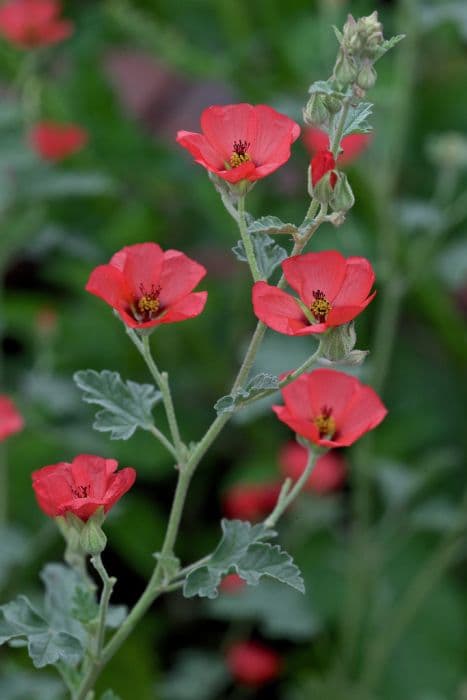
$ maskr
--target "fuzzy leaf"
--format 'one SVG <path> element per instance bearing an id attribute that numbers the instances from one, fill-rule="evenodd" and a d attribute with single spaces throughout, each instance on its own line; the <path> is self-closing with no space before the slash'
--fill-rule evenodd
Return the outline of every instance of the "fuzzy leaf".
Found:
<path id="1" fill-rule="evenodd" d="M 259 269 L 264 279 L 268 279 L 280 263 L 288 257 L 286 250 L 274 242 L 272 238 L 265 233 L 252 233 L 251 238 L 256 258 Z M 247 262 L 247 259 L 243 243 L 240 239 L 232 249 L 237 259 L 243 262 Z"/>
<path id="2" fill-rule="evenodd" d="M 240 388 L 231 394 L 222 397 L 215 403 L 214 407 L 218 415 L 224 413 L 231 413 L 238 409 L 246 400 L 253 399 L 265 391 L 271 393 L 279 389 L 279 379 L 277 376 L 265 373 L 260 373 L 254 377 L 249 381 L 244 389 Z"/>
<path id="3" fill-rule="evenodd" d="M 100 405 L 103 409 L 96 414 L 93 426 L 98 431 L 111 433 L 111 439 L 120 439 L 127 440 L 132 436 L 137 428 L 149 429 L 153 423 L 151 412 L 153 407 L 161 398 L 161 394 L 153 385 L 136 383 L 131 381 L 123 382 L 119 373 L 106 370 L 99 372 L 92 370 L 83 370 L 75 373 L 74 378 L 75 383 L 83 392 L 83 400 L 88 403 Z"/>
<path id="4" fill-rule="evenodd" d="M 350 107 L 345 124 L 343 135 L 344 136 L 352 134 L 365 134 L 372 131 L 372 127 L 367 120 L 371 116 L 373 107 L 372 103 L 366 103 L 362 102 L 355 107 Z"/>
<path id="5" fill-rule="evenodd" d="M 184 588 L 184 595 L 189 598 L 196 596 L 212 598 L 217 598 L 219 585 L 223 577 L 229 573 L 236 572 L 251 585 L 257 585 L 263 576 L 268 576 L 287 584 L 300 591 L 304 592 L 304 583 L 299 571 L 289 555 L 278 546 L 269 544 L 265 540 L 275 536 L 275 532 L 270 531 L 261 524 L 253 526 L 248 522 L 236 520 L 229 521 L 224 519 L 221 524 L 223 532 L 222 539 L 207 564 L 201 566 L 190 573 L 186 580 Z"/>
<path id="6" fill-rule="evenodd" d="M 36 668 L 42 668 L 47 665 L 54 664 L 59 661 L 64 661 L 66 665 L 72 666 L 78 663 L 82 656 L 82 647 L 80 641 L 68 633 L 50 629 L 43 633 L 30 636 L 28 642 L 28 651 L 33 663 Z"/>
<path id="7" fill-rule="evenodd" d="M 260 234 L 288 234 L 292 235 L 297 232 L 297 228 L 294 224 L 288 223 L 284 223 L 282 220 L 275 216 L 265 216 L 252 222 L 248 227 L 248 232 L 251 234 L 259 233 Z"/>
<path id="8" fill-rule="evenodd" d="M 406 34 L 400 34 L 393 37 L 389 39 L 384 41 L 377 51 L 377 56 L 375 60 L 378 60 L 394 47 L 401 41 L 405 38 Z"/>

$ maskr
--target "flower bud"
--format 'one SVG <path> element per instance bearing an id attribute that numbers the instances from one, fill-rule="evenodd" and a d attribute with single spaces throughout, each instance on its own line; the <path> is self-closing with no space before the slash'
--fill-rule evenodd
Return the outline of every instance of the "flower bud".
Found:
<path id="1" fill-rule="evenodd" d="M 358 74 L 356 81 L 358 86 L 362 89 L 366 91 L 372 88 L 376 82 L 377 74 L 374 68 L 369 60 L 365 60 L 361 69 Z"/>
<path id="2" fill-rule="evenodd" d="M 332 328 L 321 338 L 321 356 L 326 359 L 334 362 L 346 359 L 354 348 L 356 341 L 356 333 L 354 327 L 354 323 L 352 322 L 340 326 Z"/>
<path id="3" fill-rule="evenodd" d="M 92 556 L 95 556 L 103 552 L 107 543 L 107 538 L 101 527 L 105 516 L 103 508 L 100 508 L 91 516 L 82 529 L 80 536 L 80 544 L 84 552 Z"/>
<path id="4" fill-rule="evenodd" d="M 347 177 L 343 172 L 339 172 L 337 176 L 337 180 L 333 191 L 333 195 L 330 203 L 334 211 L 347 211 L 352 208 L 355 202 L 355 198 L 351 187 Z"/>
<path id="5" fill-rule="evenodd" d="M 338 55 L 334 69 L 334 73 L 333 74 L 336 81 L 343 86 L 348 86 L 357 78 L 358 69 L 354 60 L 342 50 L 341 50 Z"/>
<path id="6" fill-rule="evenodd" d="M 325 105 L 329 113 L 334 114 L 338 113 L 340 110 L 342 105 L 342 101 L 339 97 L 332 95 L 324 95 L 324 101 Z"/>
<path id="7" fill-rule="evenodd" d="M 370 55 L 374 55 L 378 48 L 383 42 L 383 28 L 381 23 L 378 19 L 378 14 L 375 10 L 370 16 L 359 18 L 357 25 L 363 48 Z"/>
<path id="8" fill-rule="evenodd" d="M 329 116 L 328 108 L 326 104 L 325 95 L 318 93 L 313 93 L 310 98 L 303 111 L 303 117 L 305 124 L 312 126 L 319 126 L 327 123 Z"/>

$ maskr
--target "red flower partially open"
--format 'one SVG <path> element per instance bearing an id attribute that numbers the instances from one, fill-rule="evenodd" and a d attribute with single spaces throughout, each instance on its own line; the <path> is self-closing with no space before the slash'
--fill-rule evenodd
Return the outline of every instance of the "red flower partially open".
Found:
<path id="1" fill-rule="evenodd" d="M 230 488 L 225 494 L 223 498 L 223 511 L 228 518 L 255 521 L 259 520 L 271 512 L 276 504 L 280 490 L 280 485 L 275 483 L 266 483 L 262 484 L 240 484 Z"/>
<path id="2" fill-rule="evenodd" d="M 22 417 L 15 406 L 12 400 L 7 395 L 0 395 L 0 441 L 2 441 L 11 435 L 21 430 L 24 426 L 24 422 Z"/>
<path id="3" fill-rule="evenodd" d="M 289 285 L 298 294 L 298 298 L 276 287 L 261 281 L 254 284 L 252 292 L 253 305 L 256 316 L 268 326 L 281 333 L 289 335 L 303 335 L 323 333 L 330 328 L 344 324 L 350 321 L 363 311 L 376 294 L 369 294 L 376 277 L 369 261 L 361 257 L 352 257 L 346 258 L 336 251 L 325 251 L 291 257 L 282 263 L 282 269 Z"/>
<path id="4" fill-rule="evenodd" d="M 212 106 L 203 111 L 201 118 L 201 134 L 179 130 L 176 141 L 191 153 L 195 161 L 220 177 L 232 183 L 236 183 L 242 180 L 255 181 L 264 177 L 275 171 L 289 159 L 291 145 L 300 135 L 300 127 L 294 121 L 266 105 L 253 105 L 243 103 L 223 106 Z"/>
<path id="5" fill-rule="evenodd" d="M 336 450 L 331 450 L 318 458 L 310 476 L 304 486 L 304 490 L 321 494 L 328 493 L 339 489 L 344 484 L 346 477 L 346 468 L 345 461 L 340 451 Z M 306 467 L 308 460 L 308 452 L 305 447 L 294 441 L 288 441 L 279 453 L 279 463 L 283 474 L 295 481 L 299 479 Z"/>
<path id="6" fill-rule="evenodd" d="M 13 43 L 23 48 L 29 49 L 59 42 L 70 36 L 73 30 L 73 23 L 67 20 L 60 19 L 61 5 L 58 0 L 11 0 L 0 7 L 0 33 Z"/>
<path id="7" fill-rule="evenodd" d="M 32 147 L 44 160 L 55 161 L 60 161 L 82 149 L 86 144 L 88 140 L 88 134 L 86 130 L 79 126 L 72 124 L 62 124 L 51 122 L 42 122 L 35 125 L 31 130 L 29 134 L 29 140 Z"/>
<path id="8" fill-rule="evenodd" d="M 340 145 L 343 151 L 339 156 L 337 160 L 337 165 L 342 167 L 356 160 L 359 156 L 369 145 L 372 138 L 372 134 L 351 134 L 343 138 Z M 308 128 L 304 130 L 303 139 L 308 150 L 312 156 L 321 151 L 327 151 L 330 147 L 329 137 L 327 133 L 317 128 Z"/>
<path id="9" fill-rule="evenodd" d="M 242 684 L 253 687 L 259 687 L 277 678 L 280 674 L 282 667 L 282 659 L 276 651 L 257 642 L 247 641 L 243 641 L 232 645 L 228 650 L 226 659 L 227 665 L 232 675 L 236 681 Z"/>
<path id="10" fill-rule="evenodd" d="M 181 321 L 197 316 L 203 311 L 207 297 L 207 292 L 196 292 L 192 291 L 206 274 L 205 268 L 182 253 L 175 250 L 163 251 L 156 243 L 144 243 L 125 247 L 113 256 L 109 264 L 97 267 L 91 274 L 86 287 L 87 291 L 101 298 L 116 310 L 126 325 L 140 329 Z"/>
<path id="11" fill-rule="evenodd" d="M 363 384 L 354 377 L 332 369 L 317 369 L 310 373 L 304 374 L 282 389 L 285 406 L 272 406 L 278 418 L 298 434 L 315 444 L 326 447 L 341 447 L 351 445 L 365 433 L 379 425 L 388 412 L 372 388 Z"/>
<path id="12" fill-rule="evenodd" d="M 33 488 L 39 505 L 45 514 L 51 517 L 63 516 L 70 512 L 82 520 L 87 521 L 92 514 L 99 508 L 103 506 L 106 514 L 113 506 L 132 486 L 136 477 L 136 472 L 131 466 L 116 472 L 118 461 L 91 455 L 78 455 L 71 464 L 64 462 L 44 467 L 32 474 Z"/>
<path id="13" fill-rule="evenodd" d="M 334 171 L 336 164 L 335 160 L 332 154 L 329 150 L 321 150 L 311 159 L 311 175 L 313 188 L 319 182 L 326 173 L 330 172 L 329 182 L 332 189 L 334 189 L 337 179 L 337 175 Z"/>

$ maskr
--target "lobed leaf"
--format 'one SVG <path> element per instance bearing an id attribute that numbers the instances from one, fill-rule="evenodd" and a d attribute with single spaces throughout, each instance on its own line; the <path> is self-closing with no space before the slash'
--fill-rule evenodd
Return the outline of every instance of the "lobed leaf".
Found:
<path id="1" fill-rule="evenodd" d="M 357 105 L 350 107 L 346 120 L 343 132 L 343 137 L 352 134 L 365 134 L 372 131 L 372 127 L 367 120 L 372 115 L 373 104 L 362 102 Z"/>
<path id="2" fill-rule="evenodd" d="M 253 234 L 257 233 L 262 234 L 288 234 L 292 235 L 296 233 L 298 229 L 294 224 L 288 223 L 284 223 L 282 220 L 275 216 L 265 216 L 253 221 L 248 227 L 248 233 Z"/>
<path id="3" fill-rule="evenodd" d="M 129 439 L 138 427 L 147 430 L 152 426 L 153 422 L 151 411 L 154 405 L 161 400 L 161 394 L 153 385 L 136 383 L 131 381 L 124 382 L 118 373 L 105 370 L 99 372 L 92 370 L 83 370 L 75 373 L 73 378 L 76 384 L 83 392 L 83 400 L 88 403 L 100 405 L 103 409 L 96 414 L 93 426 L 98 431 L 111 433 L 111 439 Z"/>
<path id="4" fill-rule="evenodd" d="M 277 545 L 272 545 L 264 541 L 275 536 L 275 532 L 269 530 L 262 524 L 252 526 L 249 522 L 237 520 L 227 520 L 223 519 L 221 524 L 223 533 L 220 543 L 210 558 L 207 564 L 199 567 L 189 574 L 185 582 L 184 595 L 188 598 L 196 596 L 205 597 L 212 599 L 217 597 L 219 584 L 225 575 L 234 572 L 238 574 L 250 585 L 257 585 L 264 576 L 271 577 L 304 593 L 304 583 L 299 570 L 290 556 Z"/>
<path id="5" fill-rule="evenodd" d="M 274 242 L 272 238 L 265 233 L 254 233 L 250 234 L 258 267 L 264 279 L 268 279 L 281 262 L 288 257 L 286 250 Z M 243 243 L 240 239 L 232 249 L 237 259 L 243 262 L 248 262 Z"/>
<path id="6" fill-rule="evenodd" d="M 250 379 L 245 388 L 241 388 L 228 395 L 222 397 L 215 403 L 214 407 L 218 415 L 225 413 L 232 413 L 238 409 L 241 405 L 247 401 L 253 400 L 265 391 L 272 392 L 279 389 L 279 377 L 266 373 L 261 373 Z"/>

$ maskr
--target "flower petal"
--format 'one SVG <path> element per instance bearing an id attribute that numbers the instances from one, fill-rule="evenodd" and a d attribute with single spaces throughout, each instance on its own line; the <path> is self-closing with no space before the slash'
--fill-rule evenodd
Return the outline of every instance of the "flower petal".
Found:
<path id="1" fill-rule="evenodd" d="M 344 279 L 346 270 L 345 259 L 338 251 L 325 251 L 316 253 L 309 253 L 289 258 L 282 263 L 282 268 L 288 283 L 298 294 L 307 307 L 311 307 L 314 300 L 313 292 L 319 290 L 324 293 L 325 297 L 331 302 L 338 292 Z"/>
<path id="2" fill-rule="evenodd" d="M 203 111 L 201 118 L 201 128 L 211 146 L 220 156 L 222 160 L 228 162 L 233 151 L 234 142 L 245 141 L 252 146 L 257 141 L 258 125 L 254 107 L 246 103 L 239 104 L 220 106 L 212 106 Z"/>
<path id="3" fill-rule="evenodd" d="M 141 296 L 143 290 L 146 292 L 150 292 L 153 285 L 157 287 L 160 282 L 160 279 L 164 258 L 162 250 L 159 245 L 152 243 L 143 243 L 129 246 L 120 251 L 121 259 L 118 254 L 112 258 L 111 265 L 120 265 L 123 258 L 123 250 L 125 254 L 122 271 L 128 288 L 134 298 Z"/>
<path id="4" fill-rule="evenodd" d="M 324 406 L 332 409 L 332 415 L 336 422 L 337 426 L 337 431 L 340 432 L 340 420 L 347 410 L 348 406 L 361 386 L 359 381 L 354 377 L 335 370 L 322 368 L 315 370 L 308 375 L 301 375 L 304 377 L 309 377 L 309 388 L 313 417 L 317 416 L 321 413 Z"/>
<path id="5" fill-rule="evenodd" d="M 112 264 L 99 266 L 93 270 L 85 287 L 86 291 L 102 299 L 115 309 L 119 310 L 126 305 L 131 304 L 133 300 L 131 292 L 128 287 L 123 273 Z"/>
<path id="6" fill-rule="evenodd" d="M 356 306 L 365 301 L 370 292 L 375 280 L 375 274 L 369 261 L 362 257 L 349 257 L 346 261 L 346 266 L 345 275 L 340 289 L 335 297 L 330 300 L 334 306 Z"/>
<path id="7" fill-rule="evenodd" d="M 122 469 L 110 477 L 109 483 L 105 495 L 105 511 L 107 512 L 134 484 L 136 477 L 136 472 L 132 467 L 127 467 Z"/>
<path id="8" fill-rule="evenodd" d="M 185 296 L 192 291 L 206 274 L 206 268 L 179 251 L 171 250 L 167 250 L 164 254 L 164 259 L 160 279 L 161 290 L 159 298 L 163 309 L 173 304 Z"/>
<path id="9" fill-rule="evenodd" d="M 346 412 L 341 418 L 338 427 L 338 436 L 340 444 L 345 445 L 350 445 L 365 433 L 380 424 L 387 414 L 387 410 L 379 397 L 371 387 L 360 384 L 357 392 L 355 392 L 354 399 L 349 405 Z"/>
<path id="10" fill-rule="evenodd" d="M 214 172 L 225 169 L 225 164 L 219 152 L 215 151 L 204 135 L 192 132 L 180 131 L 177 134 L 176 141 L 190 152 L 196 162 L 204 166 Z"/>
<path id="11" fill-rule="evenodd" d="M 334 307 L 330 312 L 326 322 L 328 326 L 339 326 L 352 320 L 362 312 L 375 296 L 376 292 L 375 292 L 358 306 L 346 306 Z"/>
<path id="12" fill-rule="evenodd" d="M 319 436 L 318 431 L 314 424 L 309 420 L 299 418 L 296 414 L 289 410 L 287 406 L 280 406 L 274 405 L 272 409 L 280 420 L 291 428 L 294 432 L 316 444 L 319 444 Z"/>
<path id="13" fill-rule="evenodd" d="M 154 325 L 177 322 L 198 316 L 204 309 L 207 299 L 207 291 L 191 293 L 179 300 L 168 309 L 167 313 L 161 316 Z M 139 324 L 142 326 L 148 326 L 148 324 Z"/>
<path id="14" fill-rule="evenodd" d="M 298 303 L 293 297 L 282 290 L 261 281 L 254 284 L 252 292 L 252 298 L 255 315 L 264 323 L 269 327 L 281 333 L 289 335 L 295 335 L 298 330 L 311 326 L 301 310 Z"/>
<path id="15" fill-rule="evenodd" d="M 274 170 L 288 160 L 290 156 L 290 146 L 298 137 L 300 133 L 300 128 L 298 124 L 288 117 L 278 112 L 272 108 L 266 105 L 256 105 L 254 109 L 258 125 L 256 137 L 252 143 L 249 152 L 254 162 L 259 166 L 274 164 Z"/>

